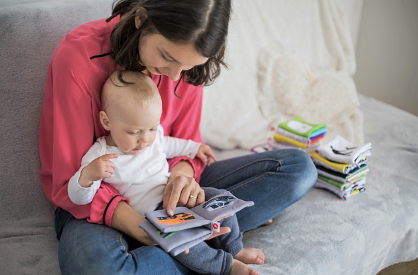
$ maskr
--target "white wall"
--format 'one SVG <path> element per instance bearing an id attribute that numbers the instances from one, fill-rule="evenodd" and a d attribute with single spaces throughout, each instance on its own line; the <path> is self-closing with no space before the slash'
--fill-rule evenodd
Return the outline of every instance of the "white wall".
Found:
<path id="1" fill-rule="evenodd" d="M 361 19 L 364 3 L 365 0 L 339 0 L 341 8 L 346 14 L 349 26 L 350 26 L 351 36 L 353 40 L 354 45 L 356 45 L 357 44 L 360 25 L 361 23 Z"/>
<path id="2" fill-rule="evenodd" d="M 365 0 L 359 34 L 357 48 L 357 72 L 354 77 L 359 92 L 396 106 L 416 115 L 418 115 L 418 0 Z"/>

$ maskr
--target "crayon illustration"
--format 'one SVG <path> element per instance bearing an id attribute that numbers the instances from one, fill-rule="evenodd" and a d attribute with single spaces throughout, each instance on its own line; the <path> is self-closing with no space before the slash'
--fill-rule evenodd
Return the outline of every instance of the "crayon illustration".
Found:
<path id="1" fill-rule="evenodd" d="M 158 222 L 163 224 L 170 225 L 180 224 L 191 220 L 194 220 L 195 218 L 192 214 L 188 213 L 178 213 L 174 215 L 170 217 L 171 216 L 165 217 L 159 217 L 157 218 Z"/>
<path id="2" fill-rule="evenodd" d="M 203 208 L 209 211 L 213 211 L 215 210 L 224 208 L 229 206 L 233 204 L 235 199 L 231 196 L 221 196 L 210 199 L 209 201 L 207 201 L 203 206 Z"/>

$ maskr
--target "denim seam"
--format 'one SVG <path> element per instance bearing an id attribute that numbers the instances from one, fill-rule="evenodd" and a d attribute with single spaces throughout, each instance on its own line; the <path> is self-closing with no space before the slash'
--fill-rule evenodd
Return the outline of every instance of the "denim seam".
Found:
<path id="1" fill-rule="evenodd" d="M 276 172 L 280 172 L 283 166 L 283 164 L 281 160 L 277 160 L 277 161 L 279 164 L 278 169 L 277 167 Z"/>
<path id="2" fill-rule="evenodd" d="M 239 186 L 230 190 L 229 190 L 232 194 L 232 192 L 240 189 L 250 184 L 252 184 L 257 181 L 267 176 L 268 176 L 274 172 L 266 172 L 266 173 L 256 178 L 255 178 L 252 180 L 243 184 L 242 184 Z"/>
<path id="3" fill-rule="evenodd" d="M 122 237 L 123 239 L 123 234 L 119 234 L 118 241 L 120 245 L 122 250 L 125 254 L 127 252 L 131 253 L 127 250 L 130 250 L 123 244 Z"/>
<path id="4" fill-rule="evenodd" d="M 277 172 L 280 171 L 282 164 L 280 160 L 272 158 L 266 158 L 264 159 L 260 159 L 256 161 L 249 163 L 236 169 L 216 179 L 215 179 L 205 185 L 209 186 L 213 183 L 222 179 L 238 171 L 243 169 L 248 166 L 252 165 L 259 162 L 270 161 L 276 162 L 279 163 L 279 167 L 276 170 Z"/>

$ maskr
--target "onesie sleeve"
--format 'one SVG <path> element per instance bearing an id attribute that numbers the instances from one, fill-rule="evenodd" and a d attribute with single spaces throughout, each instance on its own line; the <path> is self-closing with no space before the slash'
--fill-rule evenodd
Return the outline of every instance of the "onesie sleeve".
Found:
<path id="1" fill-rule="evenodd" d="M 164 147 L 167 158 L 172 158 L 180 156 L 185 156 L 191 159 L 195 158 L 199 148 L 201 144 L 193 141 L 184 139 L 176 138 L 168 136 L 164 136 Z"/>
<path id="2" fill-rule="evenodd" d="M 93 181 L 92 185 L 88 187 L 84 187 L 80 186 L 79 181 L 80 176 L 83 169 L 91 162 L 97 158 L 103 155 L 102 151 L 102 147 L 100 143 L 96 141 L 86 154 L 84 156 L 82 160 L 80 169 L 76 173 L 69 181 L 68 188 L 68 194 L 72 202 L 78 205 L 85 205 L 91 203 L 97 191 L 100 186 L 102 180 Z"/>

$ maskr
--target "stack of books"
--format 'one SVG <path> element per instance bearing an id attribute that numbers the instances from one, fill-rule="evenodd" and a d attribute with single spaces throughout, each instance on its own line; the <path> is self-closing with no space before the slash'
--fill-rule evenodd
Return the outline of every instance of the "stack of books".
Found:
<path id="1" fill-rule="evenodd" d="M 340 136 L 336 136 L 332 141 L 322 146 L 322 141 L 327 131 L 327 126 L 325 123 L 317 124 L 312 124 L 296 116 L 296 118 L 280 123 L 277 127 L 272 127 L 273 134 L 273 138 L 262 144 L 255 146 L 250 150 L 254 153 L 259 153 L 267 151 L 289 148 L 297 148 L 306 151 L 311 157 L 318 171 L 318 179 L 314 187 L 328 190 L 345 200 L 349 197 L 362 192 L 366 190 L 366 176 L 369 171 L 368 164 L 368 158 L 371 154 L 371 143 L 359 144 L 354 144 Z"/>
<path id="2" fill-rule="evenodd" d="M 366 186 L 366 177 L 369 170 L 367 163 L 368 162 L 368 158 L 371 154 L 371 143 L 359 144 L 354 144 L 348 141 L 341 136 L 337 136 L 330 142 L 321 147 L 315 151 L 309 153 L 316 166 L 318 173 L 318 179 L 315 185 L 316 187 L 325 189 L 330 191 L 337 195 L 341 198 L 345 200 L 349 197 L 364 191 Z"/>
<path id="3" fill-rule="evenodd" d="M 275 149 L 279 149 L 291 147 L 294 147 L 302 149 L 308 152 L 320 147 L 321 141 L 324 137 L 327 131 L 327 126 L 325 123 L 319 124 L 313 124 L 303 120 L 299 117 L 280 123 L 274 130 L 273 139 L 269 141 L 270 146 Z"/>

